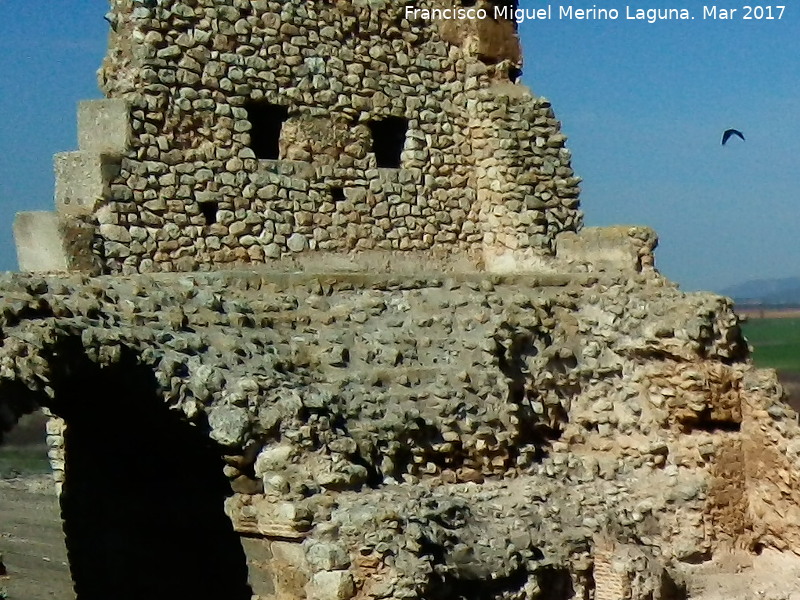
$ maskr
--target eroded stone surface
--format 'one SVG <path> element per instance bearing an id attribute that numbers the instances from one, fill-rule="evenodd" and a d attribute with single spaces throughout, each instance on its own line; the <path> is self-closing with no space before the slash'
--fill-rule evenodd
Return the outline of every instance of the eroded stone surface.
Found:
<path id="1" fill-rule="evenodd" d="M 3 394 L 5 422 L 40 402 L 58 411 L 59 387 L 70 372 L 70 355 L 84 354 L 99 364 L 111 364 L 131 352 L 154 371 L 166 403 L 200 424 L 208 423 L 210 436 L 226 446 L 226 473 L 237 491 L 225 505 L 237 529 L 272 546 L 275 597 L 436 598 L 440 597 L 535 598 L 552 586 L 568 586 L 582 599 L 609 577 L 592 570 L 615 574 L 632 598 L 671 597 L 654 583 L 668 576 L 679 589 L 686 568 L 727 548 L 793 548 L 798 534 L 794 485 L 799 430 L 772 374 L 752 369 L 730 303 L 713 295 L 683 294 L 652 271 L 632 278 L 579 275 L 545 278 L 451 274 L 394 278 L 390 275 L 239 272 L 115 278 L 5 276 L 0 376 L 6 385 L 24 382 L 26 393 Z"/>

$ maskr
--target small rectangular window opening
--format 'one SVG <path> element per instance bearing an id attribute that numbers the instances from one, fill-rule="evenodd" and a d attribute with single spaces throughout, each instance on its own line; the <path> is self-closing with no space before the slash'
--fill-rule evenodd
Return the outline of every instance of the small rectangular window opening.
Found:
<path id="1" fill-rule="evenodd" d="M 346 198 L 345 193 L 343 188 L 339 187 L 331 187 L 330 190 L 331 196 L 334 203 L 345 201 Z"/>
<path id="2" fill-rule="evenodd" d="M 286 107 L 262 101 L 252 101 L 245 106 L 251 126 L 250 137 L 251 141 L 250 146 L 258 159 L 278 160 L 279 156 L 279 143 L 282 126 L 288 117 L 288 108 Z"/>
<path id="3" fill-rule="evenodd" d="M 205 220 L 206 225 L 216 224 L 217 220 L 218 202 L 215 200 L 207 200 L 205 201 L 200 201 L 199 204 L 200 210 Z"/>
<path id="4" fill-rule="evenodd" d="M 371 121 L 369 125 L 372 137 L 372 149 L 376 156 L 378 168 L 401 168 L 401 155 L 405 142 L 408 126 L 408 119 L 400 117 L 388 117 L 383 119 Z"/>

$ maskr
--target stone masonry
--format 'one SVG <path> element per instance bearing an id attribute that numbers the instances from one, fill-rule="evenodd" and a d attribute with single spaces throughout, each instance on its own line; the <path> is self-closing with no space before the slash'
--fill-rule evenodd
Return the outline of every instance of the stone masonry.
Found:
<path id="1" fill-rule="evenodd" d="M 68 415 L 63 399 L 83 357 L 105 369 L 132 353 L 154 374 L 163 402 L 203 429 L 220 445 L 233 494 L 224 505 L 250 556 L 267 555 L 269 560 L 250 562 L 253 592 L 264 598 L 611 598 L 596 586 L 622 587 L 630 598 L 666 598 L 682 585 L 693 565 L 729 548 L 794 547 L 798 540 L 797 449 L 800 432 L 794 414 L 783 402 L 774 376 L 751 368 L 729 303 L 715 296 L 682 294 L 655 273 L 610 275 L 326 274 L 233 271 L 228 273 L 117 277 L 7 275 L 3 280 L 3 343 L 0 356 L 4 426 L 37 405 Z M 63 422 L 50 428 L 56 477 L 63 480 Z"/>
<path id="2" fill-rule="evenodd" d="M 109 54 L 100 73 L 101 86 L 110 100 L 82 104 L 79 117 L 80 151 L 57 155 L 57 208 L 61 214 L 84 221 L 95 230 L 95 269 L 108 273 L 180 271 L 263 263 L 307 252 L 393 251 L 473 254 L 475 261 L 505 269 L 553 255 L 556 234 L 579 228 L 578 182 L 549 102 L 511 81 L 519 70 L 519 46 L 509 21 L 485 23 L 407 20 L 403 3 L 354 1 L 270 2 L 262 0 L 162 2 L 153 4 L 115 0 L 108 18 L 114 23 Z M 419 6 L 445 6 L 440 2 L 421 2 Z"/>
<path id="3" fill-rule="evenodd" d="M 709 294 L 685 294 L 654 270 L 655 232 L 641 227 L 581 228 L 577 185 L 563 135 L 548 102 L 518 84 L 521 51 L 511 21 L 408 20 L 402 3 L 350 0 L 272 2 L 265 0 L 111 0 L 110 49 L 99 76 L 108 99 L 79 106 L 79 150 L 56 156 L 56 212 L 21 214 L 15 225 L 22 274 L 0 274 L 0 433 L 42 406 L 54 415 L 47 430 L 78 599 L 437 600 L 678 600 L 691 598 L 699 569 L 729 552 L 796 551 L 800 546 L 800 429 L 773 373 L 753 368 L 730 300 Z M 421 1 L 417 7 L 450 7 L 451 3 Z M 463 5 L 491 9 L 496 3 L 480 1 Z M 214 496 L 215 473 L 225 488 Z"/>

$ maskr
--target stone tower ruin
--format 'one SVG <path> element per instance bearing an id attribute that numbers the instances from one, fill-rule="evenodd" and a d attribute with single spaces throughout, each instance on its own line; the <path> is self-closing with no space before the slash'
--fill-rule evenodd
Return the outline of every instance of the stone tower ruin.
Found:
<path id="1" fill-rule="evenodd" d="M 70 266 L 106 273 L 189 271 L 264 264 L 309 253 L 396 252 L 443 256 L 468 256 L 490 268 L 513 269 L 553 255 L 557 234 L 579 229 L 578 189 L 562 134 L 548 102 L 517 84 L 521 54 L 513 23 L 505 19 L 427 21 L 400 2 L 248 2 L 145 3 L 121 0 L 112 2 L 110 51 L 100 72 L 100 85 L 109 100 L 81 104 L 79 150 L 57 156 L 56 213 L 77 223 L 53 253 Z M 431 2 L 420 5 L 441 10 L 449 3 Z"/>
<path id="2" fill-rule="evenodd" d="M 654 232 L 642 227 L 582 228 L 578 182 L 551 106 L 518 82 L 521 53 L 513 22 L 500 18 L 452 20 L 409 16 L 405 4 L 382 0 L 110 0 L 110 48 L 99 75 L 107 99 L 80 104 L 78 151 L 56 155 L 56 211 L 20 214 L 14 225 L 22 274 L 0 275 L 0 431 L 37 407 L 50 410 L 49 451 L 59 487 L 70 564 L 78 599 L 163 600 L 396 600 L 675 600 L 691 597 L 698 569 L 726 552 L 789 551 L 800 544 L 797 480 L 800 430 L 773 373 L 754 370 L 729 299 L 681 292 L 653 268 Z M 451 1 L 414 2 L 418 9 L 453 9 Z M 456 4 L 491 12 L 498 1 Z"/>

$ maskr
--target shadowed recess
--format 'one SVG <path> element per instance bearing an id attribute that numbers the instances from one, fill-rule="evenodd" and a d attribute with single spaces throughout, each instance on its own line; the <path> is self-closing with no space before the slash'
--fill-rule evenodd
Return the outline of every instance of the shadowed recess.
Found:
<path id="1" fill-rule="evenodd" d="M 401 168 L 401 156 L 405 143 L 408 127 L 408 120 L 401 117 L 388 117 L 384 119 L 370 121 L 369 126 L 373 140 L 372 148 L 376 156 L 378 168 Z"/>
<path id="2" fill-rule="evenodd" d="M 261 101 L 251 101 L 245 106 L 252 128 L 250 132 L 251 148 L 258 159 L 278 160 L 280 153 L 279 144 L 282 127 L 288 116 L 288 111 L 286 107 Z"/>
<path id="3" fill-rule="evenodd" d="M 240 541 L 222 507 L 230 488 L 223 474 L 221 454 L 202 429 L 186 423 L 180 414 L 169 410 L 157 393 L 158 387 L 150 369 L 139 365 L 129 353 L 116 365 L 103 369 L 84 358 L 72 377 L 58 392 L 59 413 L 66 421 L 66 476 L 61 503 L 68 554 L 78 600 L 250 600 L 246 559 Z"/>

